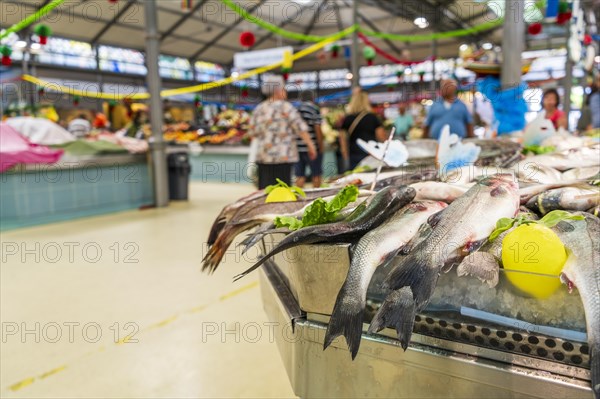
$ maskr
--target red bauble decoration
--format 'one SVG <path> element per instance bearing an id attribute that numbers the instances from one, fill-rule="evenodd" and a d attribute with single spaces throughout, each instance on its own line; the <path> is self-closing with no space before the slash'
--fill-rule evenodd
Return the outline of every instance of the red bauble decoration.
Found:
<path id="1" fill-rule="evenodd" d="M 3 55 L 1 59 L 1 64 L 4 66 L 10 66 L 12 65 L 12 61 L 10 57 L 11 56 Z"/>
<path id="2" fill-rule="evenodd" d="M 283 76 L 283 77 L 286 82 L 289 78 L 289 74 L 288 72 L 284 72 L 282 76 Z"/>
<path id="3" fill-rule="evenodd" d="M 369 59 L 368 61 L 367 59 L 367 64 L 368 66 L 372 66 L 374 63 L 375 62 L 371 59 Z"/>
<path id="4" fill-rule="evenodd" d="M 48 40 L 48 37 L 44 36 L 40 36 L 39 39 L 39 43 L 42 45 L 46 45 Z"/>
<path id="5" fill-rule="evenodd" d="M 253 33 L 249 31 L 245 31 L 240 34 L 239 41 L 242 46 L 247 48 L 251 47 L 255 44 L 256 40 L 254 33 Z"/>
<path id="6" fill-rule="evenodd" d="M 587 34 L 584 36 L 583 43 L 584 45 L 588 46 L 592 43 L 592 39 L 591 35 Z"/>
<path id="7" fill-rule="evenodd" d="M 536 23 L 538 22 L 534 23 L 533 23 L 528 26 L 528 33 L 531 35 L 537 35 L 541 33 L 543 28 L 542 27 L 541 23 Z"/>
<path id="8" fill-rule="evenodd" d="M 570 20 L 572 16 L 572 12 L 570 11 L 563 13 L 559 13 L 557 17 L 557 21 L 556 21 L 558 25 L 562 25 L 569 21 Z"/>

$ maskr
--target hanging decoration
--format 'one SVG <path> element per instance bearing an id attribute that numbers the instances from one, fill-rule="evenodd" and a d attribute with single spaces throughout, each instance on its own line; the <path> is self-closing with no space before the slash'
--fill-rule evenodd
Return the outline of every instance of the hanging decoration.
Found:
<path id="1" fill-rule="evenodd" d="M 48 4 L 19 22 L 13 25 L 0 34 L 0 40 L 8 36 L 12 33 L 15 33 L 23 29 L 32 24 L 41 20 L 43 16 L 47 14 L 55 8 L 62 4 L 66 0 L 53 0 Z"/>
<path id="2" fill-rule="evenodd" d="M 45 89 L 42 87 L 41 86 L 38 90 L 38 94 L 40 97 L 44 95 L 45 93 Z"/>
<path id="3" fill-rule="evenodd" d="M 317 56 L 318 61 L 322 64 L 326 64 L 328 59 L 327 54 L 325 51 L 320 51 Z"/>
<path id="4" fill-rule="evenodd" d="M 216 81 L 190 86 L 172 89 L 168 89 L 161 91 L 161 97 L 171 97 L 186 94 L 196 93 L 228 85 L 234 82 L 247 79 L 276 69 L 282 66 L 283 60 L 266 66 L 257 68 L 240 74 L 236 78 L 230 77 L 224 78 Z M 150 98 L 149 93 L 140 93 L 127 95 L 103 92 L 93 92 L 75 89 L 62 85 L 37 78 L 31 75 L 25 74 L 21 78 L 26 81 L 39 86 L 46 86 L 50 85 L 54 91 L 65 93 L 71 95 L 79 95 L 83 97 L 97 98 L 109 100 L 121 100 L 126 97 L 137 100 Z M 339 33 L 330 38 L 319 43 L 314 44 L 292 55 L 292 60 L 298 60 L 323 49 L 335 41 L 339 40 L 348 35 L 348 30 Z"/>
<path id="5" fill-rule="evenodd" d="M 591 45 L 593 40 L 592 41 L 592 36 L 588 34 L 585 34 L 583 39 L 583 43 L 586 47 L 587 46 Z"/>
<path id="6" fill-rule="evenodd" d="M 435 60 L 435 57 L 430 57 L 422 61 L 408 61 L 399 59 L 381 49 L 368 39 L 368 37 L 363 34 L 359 32 L 358 35 L 362 42 L 366 45 L 373 48 L 376 53 L 393 62 L 400 65 L 404 65 L 409 66 L 419 64 L 429 60 Z"/>
<path id="7" fill-rule="evenodd" d="M 289 73 L 290 73 L 293 67 L 293 60 L 291 52 L 289 50 L 285 50 L 283 55 L 283 59 L 282 66 L 281 70 L 284 78 L 287 81 L 289 77 Z"/>
<path id="8" fill-rule="evenodd" d="M 52 35 L 52 31 L 50 27 L 44 24 L 38 24 L 34 29 L 34 33 L 39 37 L 39 41 L 40 45 L 46 45 L 47 43 L 48 38 Z"/>
<path id="9" fill-rule="evenodd" d="M 195 95 L 194 98 L 194 107 L 197 108 L 201 108 L 201 99 L 199 95 Z"/>
<path id="10" fill-rule="evenodd" d="M 192 0 L 181 0 L 181 9 L 185 11 L 190 11 L 192 8 Z"/>
<path id="11" fill-rule="evenodd" d="M 528 27 L 528 33 L 531 35 L 537 35 L 541 33 L 543 29 L 542 26 L 542 24 L 538 22 L 537 22 L 530 24 Z"/>
<path id="12" fill-rule="evenodd" d="M 247 84 L 245 83 L 244 82 L 241 86 L 241 97 L 243 98 L 247 98 L 249 95 L 249 89 Z"/>
<path id="13" fill-rule="evenodd" d="M 344 49 L 344 56 L 345 60 L 350 61 L 351 57 L 351 51 L 352 51 L 350 47 L 349 46 L 345 46 Z"/>
<path id="14" fill-rule="evenodd" d="M 335 59 L 337 59 L 339 55 L 340 47 L 338 44 L 334 44 L 331 48 L 331 57 Z"/>
<path id="15" fill-rule="evenodd" d="M 570 3 L 569 3 L 565 1 L 560 1 L 558 7 L 558 14 L 556 19 L 556 23 L 560 25 L 564 24 L 570 20 L 572 16 L 572 11 Z"/>
<path id="16" fill-rule="evenodd" d="M 398 84 L 402 83 L 403 80 L 404 70 L 399 70 L 396 72 L 396 76 L 398 80 Z"/>
<path id="17" fill-rule="evenodd" d="M 389 92 L 393 92 L 395 89 L 395 84 L 388 84 L 387 87 L 387 91 Z"/>
<path id="18" fill-rule="evenodd" d="M 241 45 L 247 49 L 251 47 L 255 44 L 256 40 L 254 33 L 250 31 L 245 31 L 240 34 L 239 40 Z"/>
<path id="19" fill-rule="evenodd" d="M 423 82 L 424 80 L 424 76 L 426 72 L 422 70 L 423 71 L 419 71 L 418 73 L 420 80 L 420 82 Z"/>
<path id="20" fill-rule="evenodd" d="M 369 66 L 373 65 L 373 62 L 376 57 L 376 51 L 373 47 L 369 46 L 365 46 L 363 49 L 363 55 L 367 62 Z"/>
<path id="21" fill-rule="evenodd" d="M 1 64 L 4 66 L 8 66 L 12 65 L 12 60 L 10 57 L 12 54 L 12 50 L 9 46 L 5 45 L 1 45 L 0 48 L 0 53 L 2 56 L 1 60 Z"/>
<path id="22" fill-rule="evenodd" d="M 79 106 L 80 100 L 80 96 L 78 95 L 74 95 L 73 98 L 73 104 L 75 107 Z"/>
<path id="23" fill-rule="evenodd" d="M 108 2 L 112 4 L 115 4 L 119 1 L 117 0 L 108 0 Z"/>
<path id="24" fill-rule="evenodd" d="M 471 35 L 497 28 L 503 24 L 503 17 L 498 19 L 484 23 L 480 25 L 464 29 L 420 35 L 407 35 L 391 34 L 367 30 L 357 25 L 353 25 L 346 29 L 347 33 L 344 37 L 356 31 L 359 31 L 370 37 L 375 37 L 406 42 L 424 42 L 439 39 L 459 37 Z M 319 42 L 325 39 L 330 39 L 338 34 L 328 36 L 306 35 L 300 33 L 288 31 L 280 27 L 266 21 L 255 15 L 248 13 L 244 8 L 237 4 L 232 0 L 221 0 L 225 5 L 249 22 L 280 36 L 289 39 L 307 42 Z"/>

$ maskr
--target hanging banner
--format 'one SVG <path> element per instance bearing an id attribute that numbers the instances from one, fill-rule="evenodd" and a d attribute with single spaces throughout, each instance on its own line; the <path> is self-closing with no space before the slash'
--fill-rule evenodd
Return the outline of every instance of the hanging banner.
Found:
<path id="1" fill-rule="evenodd" d="M 274 48 L 261 50 L 241 52 L 234 54 L 234 67 L 238 69 L 246 70 L 269 65 L 282 61 L 287 50 L 291 54 L 293 54 L 293 47 L 288 46 L 286 47 Z"/>

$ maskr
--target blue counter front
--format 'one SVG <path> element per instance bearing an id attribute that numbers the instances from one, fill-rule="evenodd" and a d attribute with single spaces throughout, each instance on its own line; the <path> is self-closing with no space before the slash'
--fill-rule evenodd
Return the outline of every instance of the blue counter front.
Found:
<path id="1" fill-rule="evenodd" d="M 117 156 L 102 156 L 83 158 L 64 158 L 56 164 L 46 165 L 20 165 L 0 175 L 0 230 L 5 230 L 67 220 L 82 217 L 140 208 L 154 204 L 154 198 L 151 175 L 146 155 L 119 155 Z"/>

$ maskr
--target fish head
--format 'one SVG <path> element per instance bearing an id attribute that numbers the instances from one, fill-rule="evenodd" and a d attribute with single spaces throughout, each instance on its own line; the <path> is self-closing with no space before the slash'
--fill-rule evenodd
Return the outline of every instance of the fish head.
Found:
<path id="1" fill-rule="evenodd" d="M 491 195 L 495 197 L 500 196 L 513 195 L 517 193 L 519 189 L 518 182 L 513 174 L 507 173 L 500 173 L 481 179 L 479 182 L 480 185 L 488 187 L 491 191 Z"/>
<path id="2" fill-rule="evenodd" d="M 413 202 L 407 206 L 409 210 L 413 212 L 413 213 L 429 211 L 441 211 L 449 205 L 447 203 L 440 201 L 423 200 L 421 201 L 417 201 Z"/>

